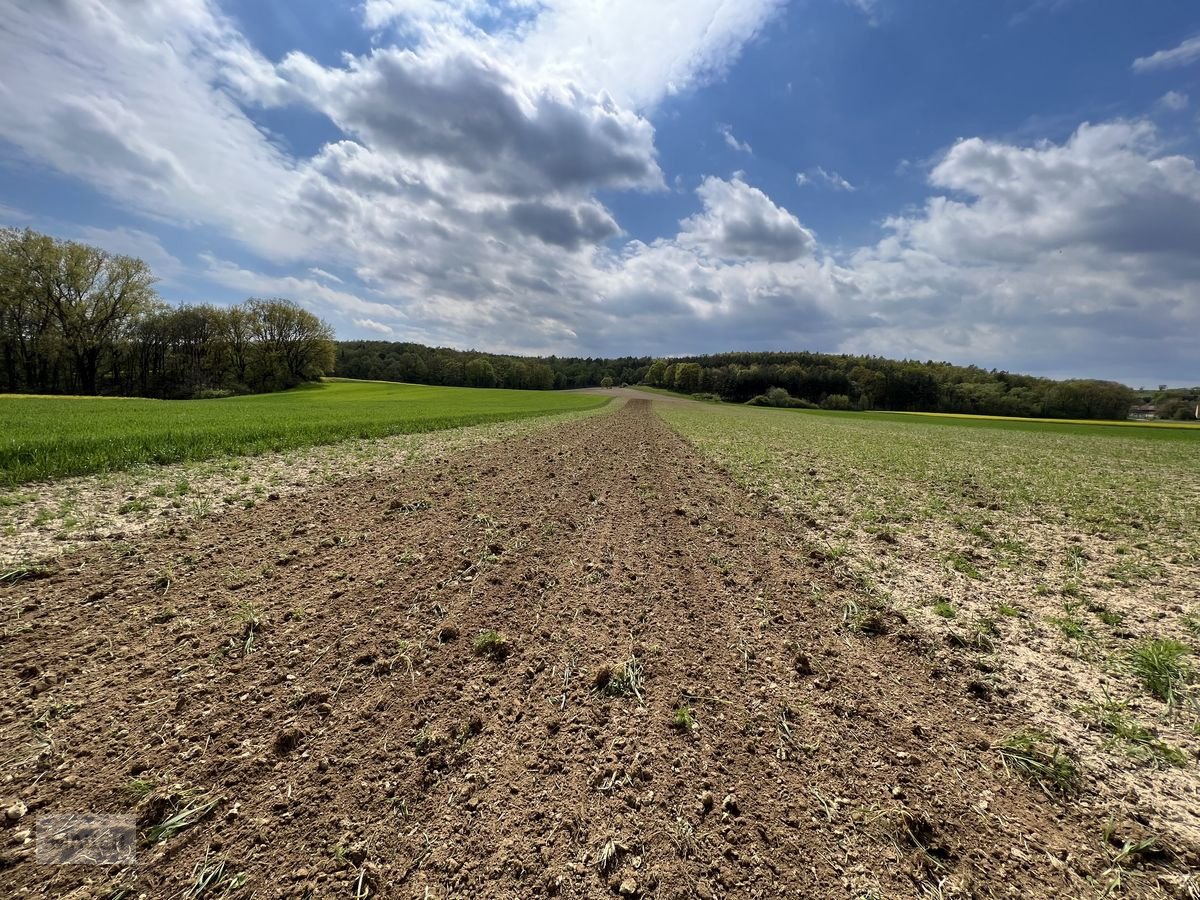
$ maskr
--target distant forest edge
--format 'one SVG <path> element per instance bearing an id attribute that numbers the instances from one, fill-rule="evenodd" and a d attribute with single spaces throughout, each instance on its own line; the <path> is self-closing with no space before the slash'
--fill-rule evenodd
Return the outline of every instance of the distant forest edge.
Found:
<path id="1" fill-rule="evenodd" d="M 27 230 L 0 229 L 0 386 L 9 393 L 92 394 L 178 399 L 283 390 L 336 373 L 344 377 L 435 385 L 551 390 L 638 383 L 743 404 L 852 410 L 882 410 L 1087 419 L 1125 419 L 1133 415 L 1193 420 L 1200 389 L 1140 394 L 1116 382 L 1089 380 L 1060 381 L 948 364 L 805 352 L 739 352 L 664 360 L 647 357 L 596 358 L 522 357 L 381 341 L 335 342 L 332 326 L 286 299 L 251 299 L 233 306 L 167 304 L 154 290 L 155 278 L 145 261 Z"/>
<path id="2" fill-rule="evenodd" d="M 663 360 L 650 357 L 590 358 L 508 356 L 380 341 L 338 342 L 336 372 L 343 377 L 431 384 L 534 389 L 568 389 L 623 384 L 643 384 L 727 401 L 760 405 L 855 410 L 864 409 L 1083 419 L 1127 419 L 1138 400 L 1157 400 L 1161 418 L 1192 419 L 1200 389 L 1163 391 L 1151 397 L 1114 382 L 1082 379 L 1062 381 L 939 362 L 894 361 L 885 358 L 803 352 L 738 352 Z"/>

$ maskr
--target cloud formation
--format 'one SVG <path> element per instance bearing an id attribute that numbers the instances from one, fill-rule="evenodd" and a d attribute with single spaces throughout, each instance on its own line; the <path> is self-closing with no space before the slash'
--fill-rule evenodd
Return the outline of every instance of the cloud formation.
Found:
<path id="1" fill-rule="evenodd" d="M 1162 69 L 1183 66 L 1200 61 L 1200 34 L 1185 40 L 1175 47 L 1158 51 L 1148 56 L 1136 59 L 1132 65 L 1133 70 L 1138 73 Z"/>
<path id="2" fill-rule="evenodd" d="M 733 134 L 732 127 L 728 124 L 719 124 L 717 130 L 722 136 L 726 146 L 733 150 L 751 155 L 753 155 L 753 151 L 750 145 L 746 142 L 740 140 Z"/>
<path id="3" fill-rule="evenodd" d="M 856 190 L 855 186 L 836 172 L 827 170 L 819 165 L 805 172 L 798 173 L 795 178 L 796 184 L 801 187 L 819 185 L 827 186 L 835 190 L 851 192 Z"/>
<path id="4" fill-rule="evenodd" d="M 775 204 L 760 190 L 750 186 L 735 176 L 732 182 L 709 176 L 696 191 L 703 204 L 703 212 L 685 220 L 677 239 L 680 245 L 697 249 L 710 256 L 722 259 L 759 259 L 777 262 L 790 261 L 811 253 L 815 245 L 815 237 L 791 213 Z"/>
<path id="5" fill-rule="evenodd" d="M 364 57 L 350 59 L 345 67 L 329 69 L 301 54 L 288 55 L 260 89 L 251 88 L 249 96 L 264 101 L 304 103 L 324 113 L 346 134 L 379 151 L 393 153 L 411 162 L 431 162 L 454 169 L 476 189 L 514 195 L 542 192 L 662 186 L 662 176 L 655 159 L 652 125 L 641 116 L 620 108 L 604 95 L 587 95 L 573 85 L 523 83 L 512 68 L 473 49 L 440 47 L 421 50 L 379 49 Z"/>
<path id="6" fill-rule="evenodd" d="M 886 219 L 880 238 L 858 248 L 826 246 L 805 223 L 803 206 L 774 199 L 747 175 L 702 177 L 691 212 L 657 238 L 630 239 L 605 201 L 615 192 L 665 190 L 652 121 L 656 102 L 722 71 L 775 13 L 775 2 L 618 2 L 603 24 L 585 1 L 367 0 L 363 22 L 378 31 L 371 51 L 331 66 L 295 52 L 274 63 L 260 55 L 211 1 L 16 0 L 0 35 L 0 137 L 32 159 L 91 186 L 147 218 L 233 238 L 262 264 L 203 255 L 194 276 L 243 294 L 292 296 L 348 331 L 495 350 L 568 353 L 680 353 L 748 347 L 806 348 L 958 359 L 1007 368 L 1123 375 L 1120 360 L 1154 359 L 1165 374 L 1195 371 L 1189 331 L 1200 316 L 1200 174 L 1193 159 L 1172 150 L 1147 120 L 1084 124 L 1065 141 L 1024 144 L 972 136 L 955 143 L 930 165 L 925 202 Z M 309 155 L 288 151 L 253 118 L 262 108 L 320 112 L 339 133 Z M 670 47 L 654 54 L 637 17 L 677 17 Z M 815 166 L 795 177 L 797 184 L 849 191 L 855 186 L 833 170 Z M 167 258 L 157 239 L 144 228 L 111 231 L 113 241 Z M 726 127 L 730 147 L 750 152 Z"/>

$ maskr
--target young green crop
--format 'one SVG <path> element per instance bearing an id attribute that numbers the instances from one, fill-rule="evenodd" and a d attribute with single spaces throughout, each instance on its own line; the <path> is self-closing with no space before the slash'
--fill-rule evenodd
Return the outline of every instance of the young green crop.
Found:
<path id="1" fill-rule="evenodd" d="M 1182 562 L 1196 557 L 1195 535 L 1200 529 L 1200 429 L 1050 422 L 891 413 L 847 413 L 665 403 L 657 408 L 665 420 L 749 487 L 775 497 L 780 504 L 823 522 L 847 521 L 864 528 L 887 528 L 889 533 L 924 532 L 935 526 L 959 537 L 945 551 L 946 564 L 968 578 L 987 577 L 979 558 L 965 556 L 963 550 L 977 547 L 985 564 L 1027 568 L 1035 554 L 1019 521 L 1038 520 L 1085 535 L 1124 540 L 1133 550 L 1118 572 L 1111 566 L 1087 575 L 1130 584 L 1159 573 L 1159 559 L 1178 553 Z M 1064 582 L 1080 574 L 1063 569 Z"/>
<path id="2" fill-rule="evenodd" d="M 607 402 L 607 398 L 573 393 L 473 389 L 335 380 L 280 393 L 193 401 L 59 397 L 0 397 L 0 486 L 122 469 L 141 464 L 160 464 L 232 454 L 253 454 L 362 438 L 431 431 L 594 408 Z"/>

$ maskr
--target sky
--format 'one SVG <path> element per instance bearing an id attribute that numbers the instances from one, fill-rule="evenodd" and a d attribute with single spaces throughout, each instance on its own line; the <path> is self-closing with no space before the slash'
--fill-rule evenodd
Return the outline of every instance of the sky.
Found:
<path id="1" fill-rule="evenodd" d="M 226 304 L 254 296 L 288 296 L 332 323 L 339 337 L 399 340 L 500 352 L 593 356 L 693 354 L 731 350 L 809 350 L 939 360 L 1056 377 L 1103 377 L 1138 385 L 1200 384 L 1200 6 L 1186 0 L 449 0 L 8 0 L 0 25 L 0 225 L 28 227 L 146 259 L 166 300 Z"/>

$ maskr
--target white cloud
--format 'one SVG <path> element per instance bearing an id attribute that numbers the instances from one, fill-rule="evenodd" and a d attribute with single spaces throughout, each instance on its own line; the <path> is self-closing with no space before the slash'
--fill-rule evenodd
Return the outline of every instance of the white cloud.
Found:
<path id="1" fill-rule="evenodd" d="M 696 248 L 714 257 L 731 259 L 756 258 L 777 261 L 789 261 L 811 253 L 815 245 L 815 238 L 791 213 L 775 204 L 762 191 L 747 184 L 736 176 L 731 182 L 713 177 L 706 178 L 697 192 L 703 203 L 703 212 L 684 220 L 677 240 L 682 246 Z"/>
<path id="2" fill-rule="evenodd" d="M 1148 56 L 1139 58 L 1133 62 L 1132 67 L 1135 72 L 1144 72 L 1187 65 L 1195 62 L 1200 61 L 1200 35 L 1183 40 L 1177 47 L 1158 51 Z"/>
<path id="3" fill-rule="evenodd" d="M 571 83 L 590 93 L 606 92 L 622 105 L 637 109 L 651 108 L 664 97 L 692 88 L 724 73 L 741 52 L 785 4 L 784 0 L 607 0 L 459 0 L 366 0 L 363 7 L 366 26 L 377 29 L 393 24 L 431 40 L 488 47 L 488 54 L 504 59 L 527 78 L 539 82 Z"/>
<path id="4" fill-rule="evenodd" d="M 1179 112 L 1185 110 L 1189 105 L 1189 96 L 1185 93 L 1172 90 L 1163 95 L 1157 102 L 1157 106 L 1162 109 L 1172 112 Z"/>
<path id="5" fill-rule="evenodd" d="M 589 0 L 544 0 L 540 13 L 509 40 L 516 65 L 536 77 L 573 81 L 587 90 L 608 92 L 620 103 L 639 109 L 651 108 L 662 99 L 723 75 L 745 47 L 784 5 L 786 0 L 639 0 L 612 0 L 603 4 Z"/>
<path id="6" fill-rule="evenodd" d="M 214 84 L 224 67 L 219 58 L 224 50 L 241 55 L 253 55 L 238 34 L 203 0 L 167 3 L 158 0 L 116 5 L 93 0 L 61 0 L 52 4 L 25 0 L 8 6 L 0 36 L 0 136 L 32 159 L 89 183 L 141 211 L 178 221 L 210 223 L 268 252 L 299 256 L 308 250 L 282 234 L 270 213 L 295 180 L 291 164 Z"/>
<path id="7" fill-rule="evenodd" d="M 932 169 L 930 184 L 953 194 L 930 197 L 921 212 L 888 220 L 891 236 L 854 254 L 848 262 L 851 283 L 880 325 L 859 341 L 879 353 L 889 339 L 920 357 L 966 357 L 988 365 L 1079 373 L 1097 370 L 1143 378 L 1157 369 L 1184 378 L 1189 366 L 1188 323 L 1200 314 L 1200 266 L 1193 249 L 1200 244 L 1200 172 L 1190 158 L 1163 153 L 1153 126 L 1143 121 L 1084 125 L 1063 145 L 1045 142 L 1025 147 L 974 138 L 957 142 Z"/>
<path id="8" fill-rule="evenodd" d="M 980 259 L 999 259 L 1020 262 L 1066 249 L 1083 247 L 1114 254 L 1144 254 L 1190 261 L 1200 243 L 1200 173 L 1190 158 L 1161 154 L 1154 128 L 1149 122 L 1115 122 L 1081 126 L 1063 146 L 1046 142 L 1027 148 L 974 138 L 957 142 L 931 172 L 931 184 L 969 196 L 967 201 L 941 196 L 928 200 L 923 217 L 898 217 L 888 223 L 898 234 L 945 259 L 967 262 Z"/>
<path id="9" fill-rule="evenodd" d="M 748 154 L 753 156 L 753 151 L 751 147 L 747 142 L 741 141 L 733 134 L 732 127 L 727 124 L 719 124 L 717 130 L 723 137 L 725 144 L 730 148 L 736 151 Z"/>
<path id="10" fill-rule="evenodd" d="M 808 186 L 823 185 L 842 191 L 852 192 L 856 190 L 855 186 L 836 172 L 817 166 L 805 172 L 798 173 L 795 178 L 796 184 L 802 187 Z"/>
<path id="11" fill-rule="evenodd" d="M 383 318 L 394 318 L 404 315 L 397 307 L 389 303 L 366 300 L 349 291 L 332 288 L 315 280 L 293 276 L 276 276 L 260 273 L 208 254 L 202 254 L 201 258 L 206 265 L 203 274 L 215 283 L 250 296 L 265 297 L 287 297 L 321 314 L 327 314 L 331 310 L 345 314 L 373 315 Z"/>
<path id="12" fill-rule="evenodd" d="M 367 318 L 355 318 L 354 325 L 361 329 L 383 335 L 390 336 L 394 334 L 394 329 L 389 325 Z"/>
<path id="13" fill-rule="evenodd" d="M 319 267 L 310 267 L 308 270 L 310 273 L 323 280 L 340 284 L 344 283 L 342 279 L 335 275 Z"/>

